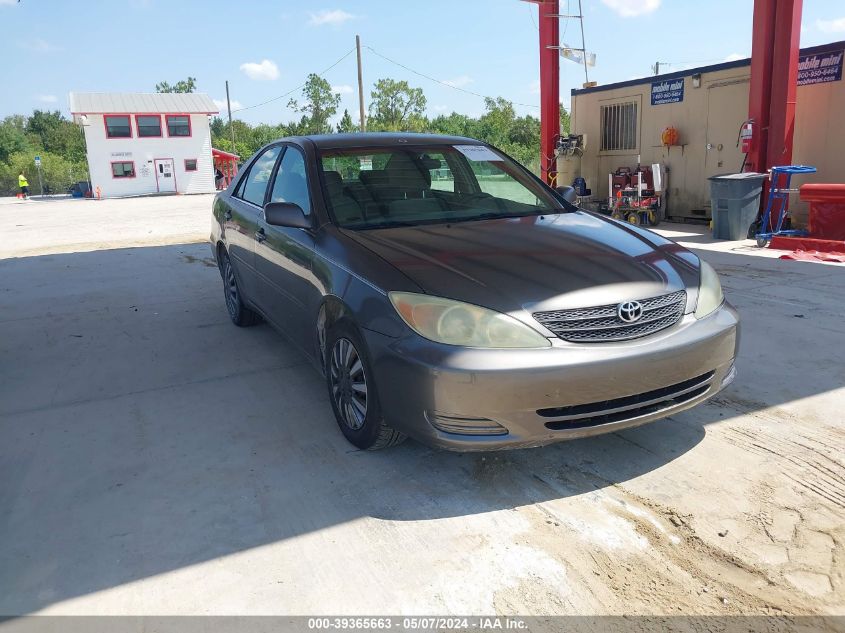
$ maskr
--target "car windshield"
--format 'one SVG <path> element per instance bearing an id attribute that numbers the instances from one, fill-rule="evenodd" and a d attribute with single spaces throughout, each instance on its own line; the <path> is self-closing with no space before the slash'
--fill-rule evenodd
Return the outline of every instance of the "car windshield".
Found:
<path id="1" fill-rule="evenodd" d="M 513 161 L 487 146 L 478 144 L 351 148 L 323 150 L 320 154 L 325 195 L 336 223 L 343 228 L 362 229 L 458 222 L 563 212 L 568 208 Z"/>

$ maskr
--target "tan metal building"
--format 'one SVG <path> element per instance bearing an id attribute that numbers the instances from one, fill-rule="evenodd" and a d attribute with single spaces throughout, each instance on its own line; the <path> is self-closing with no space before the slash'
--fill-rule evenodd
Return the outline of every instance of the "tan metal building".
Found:
<path id="1" fill-rule="evenodd" d="M 572 132 L 586 135 L 586 143 L 579 170 L 593 193 L 594 199 L 606 199 L 608 195 L 608 175 L 618 168 L 663 163 L 669 170 L 666 215 L 674 217 L 710 218 L 709 176 L 740 171 L 744 157 L 737 143 L 740 127 L 747 118 L 750 74 L 750 58 L 678 72 L 572 91 Z M 845 84 L 842 80 L 844 41 L 801 50 L 797 100 L 793 163 L 815 165 L 819 173 L 793 182 L 845 182 Z M 679 132 L 679 145 L 667 147 L 661 143 L 662 133 L 670 125 Z M 799 210 L 795 222 L 801 225 L 800 205 L 795 205 Z"/>

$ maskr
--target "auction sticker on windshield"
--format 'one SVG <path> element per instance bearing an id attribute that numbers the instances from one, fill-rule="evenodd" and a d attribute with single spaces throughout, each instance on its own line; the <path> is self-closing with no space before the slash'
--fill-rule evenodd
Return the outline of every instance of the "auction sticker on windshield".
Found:
<path id="1" fill-rule="evenodd" d="M 455 145 L 454 147 L 472 161 L 504 161 L 501 157 L 488 147 L 481 145 Z"/>

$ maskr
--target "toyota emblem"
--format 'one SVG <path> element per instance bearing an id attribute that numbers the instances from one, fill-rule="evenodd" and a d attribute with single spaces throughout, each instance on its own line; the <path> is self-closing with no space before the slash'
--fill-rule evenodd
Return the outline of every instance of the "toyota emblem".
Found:
<path id="1" fill-rule="evenodd" d="M 630 301 L 619 304 L 617 311 L 618 316 L 620 320 L 626 323 L 633 323 L 637 321 L 642 317 L 643 311 L 642 304 L 638 301 Z"/>

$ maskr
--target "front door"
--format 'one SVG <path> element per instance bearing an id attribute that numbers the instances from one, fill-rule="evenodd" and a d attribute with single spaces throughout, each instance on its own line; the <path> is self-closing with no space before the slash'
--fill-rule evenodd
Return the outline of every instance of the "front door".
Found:
<path id="1" fill-rule="evenodd" d="M 313 354 L 313 343 L 316 323 L 316 313 L 311 314 L 310 309 L 315 303 L 316 284 L 311 270 L 315 243 L 311 230 L 267 225 L 262 216 L 259 220 L 259 229 L 255 253 L 255 262 L 257 274 L 261 288 L 259 292 L 261 309 L 292 341 L 300 345 L 309 355 Z M 281 159 L 267 202 L 289 202 L 297 204 L 307 216 L 312 213 L 304 157 L 300 150 L 288 145 Z"/>
<path id="2" fill-rule="evenodd" d="M 177 191 L 173 159 L 154 159 L 154 166 L 158 189 L 159 193 L 174 193 Z"/>

